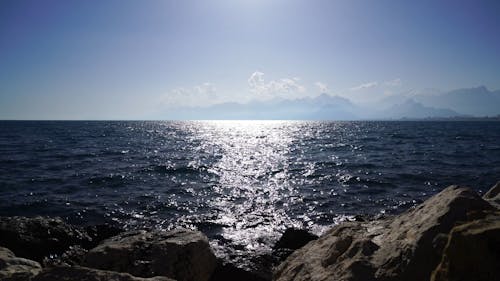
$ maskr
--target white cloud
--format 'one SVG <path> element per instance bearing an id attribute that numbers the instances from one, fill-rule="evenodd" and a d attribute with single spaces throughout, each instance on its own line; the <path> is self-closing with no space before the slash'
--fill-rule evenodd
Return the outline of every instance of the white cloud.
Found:
<path id="1" fill-rule="evenodd" d="M 382 87 L 398 87 L 402 85 L 402 83 L 401 79 L 397 78 L 397 79 L 392 80 L 379 83 L 378 81 L 374 81 L 365 83 L 354 87 L 350 88 L 351 91 L 356 91 L 374 88 Z"/>
<path id="2" fill-rule="evenodd" d="M 351 91 L 357 91 L 359 90 L 373 88 L 378 86 L 380 84 L 376 81 L 372 81 L 374 82 L 370 82 L 366 83 L 350 88 Z"/>
<path id="3" fill-rule="evenodd" d="M 214 102 L 217 98 L 217 90 L 214 84 L 208 82 L 189 88 L 180 87 L 171 90 L 165 94 L 163 98 L 162 103 L 167 106 L 199 106 L 208 105 Z"/>
<path id="4" fill-rule="evenodd" d="M 263 76 L 264 76 L 264 73 L 257 71 L 256 71 L 249 77 L 248 82 L 248 83 L 251 89 L 261 87 L 265 84 Z"/>
<path id="5" fill-rule="evenodd" d="M 398 78 L 390 81 L 386 81 L 384 84 L 387 86 L 395 87 L 403 85 L 402 84 L 402 83 L 401 79 Z"/>
<path id="6" fill-rule="evenodd" d="M 272 80 L 267 83 L 264 78 L 264 73 L 256 71 L 248 78 L 248 84 L 250 88 L 250 92 L 254 94 L 258 98 L 262 98 L 266 99 L 276 97 L 284 97 L 288 98 L 300 95 L 306 91 L 305 87 L 299 83 L 300 78 L 296 77 L 292 78 L 284 78 L 276 80 Z"/>
<path id="7" fill-rule="evenodd" d="M 403 81 L 399 78 L 394 79 L 390 80 L 375 81 L 375 80 L 350 88 L 344 91 L 341 95 L 351 100 L 356 103 L 369 103 L 376 102 L 387 97 L 388 96 L 397 95 L 406 89 L 403 85 Z"/>
<path id="8" fill-rule="evenodd" d="M 216 93 L 216 88 L 214 84 L 206 82 L 201 85 L 195 86 L 194 89 L 195 94 L 200 95 L 205 95 L 211 97 L 215 97 Z"/>
<path id="9" fill-rule="evenodd" d="M 327 93 L 329 91 L 328 87 L 325 83 L 319 82 L 315 82 L 314 85 L 318 87 L 319 91 L 322 93 Z"/>

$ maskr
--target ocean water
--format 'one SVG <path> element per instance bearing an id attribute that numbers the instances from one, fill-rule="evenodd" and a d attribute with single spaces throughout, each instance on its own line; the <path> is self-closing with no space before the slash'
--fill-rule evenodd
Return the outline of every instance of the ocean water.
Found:
<path id="1" fill-rule="evenodd" d="M 351 219 L 354 215 L 363 214 L 372 216 L 399 213 L 421 202 L 450 184 L 463 184 L 483 192 L 500 179 L 500 122 L 320 122 L 298 121 L 164 121 L 152 122 L 130 121 L 60 122 L 0 121 L 0 215 L 38 215 L 61 216 L 71 223 L 86 224 L 112 222 L 131 229 L 141 227 L 168 229 L 179 226 L 198 229 L 207 234 L 218 255 L 234 261 L 270 252 L 272 245 L 287 227 L 307 228 L 318 233 L 338 222 Z"/>

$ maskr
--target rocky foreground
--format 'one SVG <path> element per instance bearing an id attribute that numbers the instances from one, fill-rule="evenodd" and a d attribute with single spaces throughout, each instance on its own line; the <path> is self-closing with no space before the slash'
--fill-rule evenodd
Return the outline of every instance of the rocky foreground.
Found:
<path id="1" fill-rule="evenodd" d="M 300 230 L 289 229 L 275 246 L 275 259 L 285 259 L 274 266 L 272 279 L 281 281 L 292 280 L 431 280 L 500 280 L 500 182 L 482 197 L 469 189 L 457 186 L 450 186 L 418 206 L 400 215 L 380 220 L 346 222 L 336 226 L 319 238 Z M 205 235 L 200 232 L 182 229 L 170 231 L 135 231 L 123 232 L 119 229 L 106 225 L 95 226 L 83 228 L 69 225 L 57 218 L 0 217 L 0 280 L 11 281 L 31 281 L 66 280 L 99 281 L 111 280 L 122 281 L 149 280 L 154 281 L 171 280 L 186 281 L 237 280 L 264 280 L 272 278 L 259 272 L 247 272 L 234 265 L 224 263 L 216 258 Z"/>

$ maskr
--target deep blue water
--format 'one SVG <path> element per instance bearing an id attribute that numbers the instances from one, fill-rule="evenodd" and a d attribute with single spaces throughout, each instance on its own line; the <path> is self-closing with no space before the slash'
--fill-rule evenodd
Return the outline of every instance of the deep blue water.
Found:
<path id="1" fill-rule="evenodd" d="M 205 232 L 220 255 L 244 256 L 248 252 L 266 252 L 284 229 L 291 226 L 306 227 L 317 232 L 352 215 L 394 213 L 400 212 L 420 202 L 450 184 L 467 185 L 481 192 L 486 190 L 500 179 L 500 122 L 306 122 L 296 121 L 118 122 L 57 122 L 1 121 L 0 126 L 0 215 L 41 215 L 60 216 L 73 223 L 89 224 L 113 221 L 129 228 L 148 226 L 168 229 L 177 226 L 196 228 Z"/>

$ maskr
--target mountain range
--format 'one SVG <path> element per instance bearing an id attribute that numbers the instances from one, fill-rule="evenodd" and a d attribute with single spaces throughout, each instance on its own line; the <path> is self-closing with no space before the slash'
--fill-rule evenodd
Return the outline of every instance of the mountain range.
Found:
<path id="1" fill-rule="evenodd" d="M 366 120 L 371 119 L 382 120 L 440 118 L 461 117 L 480 117 L 500 115 L 500 91 L 491 91 L 483 86 L 479 87 L 459 89 L 447 92 L 424 91 L 412 92 L 390 96 L 370 104 L 357 104 L 344 97 L 324 93 L 315 97 L 307 97 L 295 99 L 275 99 L 264 101 L 254 101 L 246 103 L 231 102 L 217 104 L 205 107 L 182 107 L 171 109 L 163 114 L 164 119 L 241 119 L 320 120 Z"/>

